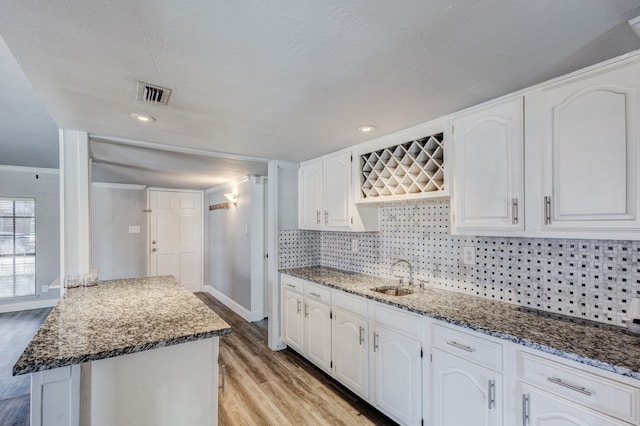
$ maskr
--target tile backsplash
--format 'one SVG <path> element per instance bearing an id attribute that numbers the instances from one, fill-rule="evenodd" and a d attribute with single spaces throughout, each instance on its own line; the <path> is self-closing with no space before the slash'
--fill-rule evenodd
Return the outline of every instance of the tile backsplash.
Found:
<path id="1" fill-rule="evenodd" d="M 381 232 L 356 233 L 292 230 L 280 231 L 280 268 L 320 265 L 373 275 L 390 277 L 390 265 L 397 259 L 403 258 L 411 262 L 414 268 L 414 280 L 426 280 L 429 286 L 446 289 L 616 325 L 623 325 L 630 298 L 640 295 L 640 241 L 628 241 L 494 237 L 450 236 L 449 199 L 437 199 L 410 205 L 387 205 L 381 207 Z M 475 247 L 476 265 L 466 265 L 463 261 L 464 246 Z M 352 240 L 357 240 L 358 251 L 352 251 Z M 407 271 L 399 267 L 396 272 L 403 274 Z"/>

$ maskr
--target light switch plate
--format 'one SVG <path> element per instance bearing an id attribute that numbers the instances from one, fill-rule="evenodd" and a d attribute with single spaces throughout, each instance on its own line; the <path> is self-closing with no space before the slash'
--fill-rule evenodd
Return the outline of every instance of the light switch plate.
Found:
<path id="1" fill-rule="evenodd" d="M 128 231 L 130 233 L 140 233 L 140 226 L 129 226 Z"/>
<path id="2" fill-rule="evenodd" d="M 464 264 L 469 265 L 475 265 L 476 263 L 476 256 L 475 247 L 473 246 L 466 246 L 464 247 L 463 256 L 463 260 Z"/>

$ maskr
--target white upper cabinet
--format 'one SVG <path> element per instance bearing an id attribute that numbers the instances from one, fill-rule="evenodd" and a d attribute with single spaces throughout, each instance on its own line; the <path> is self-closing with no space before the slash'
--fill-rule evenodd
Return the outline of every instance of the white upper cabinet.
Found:
<path id="1" fill-rule="evenodd" d="M 535 87 L 498 101 L 485 104 L 451 116 L 453 144 L 452 234 L 479 235 L 640 240 L 640 162 L 638 129 L 640 113 L 640 54 L 630 58 L 614 60 Z"/>
<path id="2" fill-rule="evenodd" d="M 323 174 L 323 164 L 322 160 L 317 160 L 312 162 L 307 163 L 299 168 L 299 217 L 300 227 L 306 229 L 321 229 L 323 225 L 323 218 L 321 217 L 323 208 L 322 204 Z"/>
<path id="3" fill-rule="evenodd" d="M 356 207 L 354 203 L 353 165 L 351 151 L 342 151 L 300 164 L 298 176 L 299 204 L 299 225 L 301 229 L 347 231 L 375 231 L 379 229 L 378 212 L 378 207 Z"/>
<path id="4" fill-rule="evenodd" d="M 351 153 L 329 155 L 324 160 L 324 189 L 323 193 L 324 205 L 324 222 L 327 227 L 351 228 L 352 193 L 351 176 Z"/>
<path id="5" fill-rule="evenodd" d="M 453 179 L 455 187 L 452 199 L 453 224 L 452 234 L 493 235 L 499 233 L 510 234 L 524 230 L 523 197 L 524 193 L 523 134 L 523 97 L 517 97 L 503 102 L 472 110 L 452 118 L 452 147 L 454 159 Z"/>
<path id="6" fill-rule="evenodd" d="M 630 236 L 628 231 L 633 231 L 636 239 L 640 237 L 640 225 L 638 195 L 638 126 L 640 114 L 640 66 L 635 63 L 630 65 L 620 64 L 580 75 L 541 89 L 529 96 L 532 108 L 530 139 L 533 146 L 540 144 L 541 153 L 532 155 L 534 172 L 539 173 L 540 186 L 538 191 L 532 193 L 531 202 L 538 213 L 534 227 L 544 233 L 561 233 L 567 236 L 617 238 Z"/>

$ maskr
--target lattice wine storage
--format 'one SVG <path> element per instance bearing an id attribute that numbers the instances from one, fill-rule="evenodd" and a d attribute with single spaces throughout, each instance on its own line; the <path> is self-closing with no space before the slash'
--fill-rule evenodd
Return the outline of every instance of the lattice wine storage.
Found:
<path id="1" fill-rule="evenodd" d="M 425 196 L 441 196 L 445 189 L 443 156 L 444 152 L 443 133 L 441 133 L 364 154 L 360 156 L 360 168 L 361 172 L 360 183 L 361 201 L 381 201 L 389 199 L 419 198 Z"/>

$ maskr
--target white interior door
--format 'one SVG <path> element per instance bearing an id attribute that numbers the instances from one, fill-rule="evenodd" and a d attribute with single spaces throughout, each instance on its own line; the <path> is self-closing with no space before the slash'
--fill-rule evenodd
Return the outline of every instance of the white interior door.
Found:
<path id="1" fill-rule="evenodd" d="M 189 192 L 150 190 L 149 195 L 150 218 L 149 243 L 149 276 L 173 275 L 188 289 L 195 292 L 202 290 L 202 243 L 203 233 L 202 192 Z"/>

